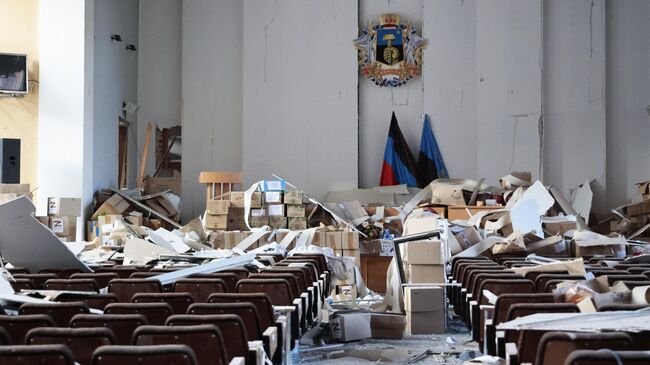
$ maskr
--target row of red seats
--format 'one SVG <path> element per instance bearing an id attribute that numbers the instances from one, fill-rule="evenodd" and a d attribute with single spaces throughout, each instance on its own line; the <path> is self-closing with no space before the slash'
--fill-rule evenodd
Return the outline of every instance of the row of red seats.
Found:
<path id="1" fill-rule="evenodd" d="M 513 331 L 497 332 L 495 329 L 498 324 L 524 316 L 537 313 L 579 313 L 578 307 L 571 303 L 557 303 L 552 291 L 558 283 L 569 280 L 584 280 L 583 276 L 561 272 L 529 271 L 525 276 L 511 270 L 515 268 L 535 265 L 520 257 L 503 257 L 493 260 L 483 257 L 473 258 L 457 258 L 453 260 L 450 282 L 458 284 L 448 289 L 448 295 L 455 312 L 472 330 L 472 335 L 482 349 L 489 355 L 496 355 L 506 358 L 509 364 L 527 363 L 538 364 L 563 364 L 571 352 L 580 349 L 590 349 L 609 348 L 621 350 L 638 349 L 650 349 L 647 340 L 647 334 L 622 333 L 601 337 L 592 334 L 540 333 L 536 331 Z M 641 285 L 650 285 L 650 277 L 640 274 L 650 270 L 650 266 L 621 263 L 612 268 L 606 267 L 602 261 L 594 261 L 585 266 L 587 271 L 597 276 L 606 275 L 611 286 L 620 280 L 630 287 Z M 640 306 L 628 305 L 617 305 L 597 308 L 602 311 L 611 310 L 637 310 Z M 496 300 L 492 306 L 483 290 L 496 294 Z M 486 320 L 486 314 L 491 314 L 491 319 Z"/>
<path id="2" fill-rule="evenodd" d="M 0 324 L 5 330 L 9 344 L 68 344 L 77 362 L 89 365 L 101 345 L 149 345 L 150 340 L 142 340 L 143 332 L 152 331 L 167 339 L 179 338 L 178 330 L 188 331 L 186 345 L 195 350 L 193 356 L 201 364 L 214 364 L 214 353 L 206 350 L 208 338 L 223 344 L 224 363 L 243 358 L 244 363 L 255 363 L 255 352 L 249 348 L 250 341 L 259 341 L 267 355 L 276 363 L 281 363 L 303 330 L 315 321 L 328 288 L 329 275 L 325 258 L 321 255 L 298 255 L 281 260 L 272 266 L 253 273 L 243 270 L 229 270 L 224 273 L 206 274 L 179 280 L 172 286 L 163 287 L 156 279 L 147 278 L 169 270 L 146 270 L 139 268 L 122 266 L 106 267 L 91 274 L 68 273 L 67 278 L 49 278 L 41 283 L 43 288 L 58 290 L 98 289 L 106 286 L 109 293 L 67 293 L 57 297 L 64 303 L 26 304 L 20 307 L 18 316 L 0 316 Z M 16 274 L 21 279 L 35 280 L 34 275 L 57 275 L 53 273 L 30 274 L 25 272 Z M 89 307 L 104 310 L 102 315 L 89 314 Z M 282 313 L 291 316 L 291 328 L 286 326 Z M 94 330 L 100 340 L 92 342 L 89 330 Z M 224 336 L 215 335 L 214 329 L 228 335 Z M 205 337 L 198 346 L 194 340 Z M 201 329 L 201 336 L 193 332 Z M 78 341 L 80 348 L 72 345 Z M 160 340 L 156 344 L 167 342 Z"/>

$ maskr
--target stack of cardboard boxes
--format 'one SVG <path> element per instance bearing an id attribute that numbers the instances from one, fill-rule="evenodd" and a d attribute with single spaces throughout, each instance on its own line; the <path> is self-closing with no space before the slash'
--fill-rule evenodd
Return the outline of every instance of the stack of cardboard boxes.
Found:
<path id="1" fill-rule="evenodd" d="M 404 297 L 408 332 L 413 335 L 424 334 L 445 333 L 446 329 L 446 301 L 444 288 L 439 286 L 419 286 L 415 287 L 405 287 Z"/>
<path id="2" fill-rule="evenodd" d="M 233 191 L 226 194 L 218 199 L 208 200 L 206 204 L 206 209 L 205 228 L 212 231 L 224 231 L 247 230 L 244 219 L 244 192 L 238 191 Z M 253 208 L 261 206 L 261 195 L 253 192 L 251 204 Z"/>
<path id="3" fill-rule="evenodd" d="M 316 232 L 314 238 L 313 244 L 317 246 L 328 247 L 332 249 L 336 255 L 340 257 L 345 256 L 355 258 L 355 264 L 360 267 L 361 261 L 360 257 L 359 234 L 355 231 L 330 231 L 328 232 Z"/>
<path id="4" fill-rule="evenodd" d="M 440 240 L 421 240 L 417 241 L 408 242 L 402 245 L 402 256 L 408 281 L 410 283 L 445 283 L 445 272 L 442 257 L 442 249 Z"/>
<path id="5" fill-rule="evenodd" d="M 50 197 L 48 200 L 48 221 L 50 229 L 64 242 L 73 242 L 78 240 L 77 233 L 77 220 L 80 219 L 81 213 L 81 203 L 79 198 L 72 198 Z"/>

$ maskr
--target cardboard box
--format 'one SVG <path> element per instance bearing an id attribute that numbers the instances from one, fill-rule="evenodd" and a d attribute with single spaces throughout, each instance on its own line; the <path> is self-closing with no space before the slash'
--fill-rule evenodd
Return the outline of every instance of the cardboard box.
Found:
<path id="1" fill-rule="evenodd" d="M 269 217 L 284 217 L 285 215 L 285 205 L 281 204 L 272 204 L 266 206 L 267 212 Z"/>
<path id="2" fill-rule="evenodd" d="M 144 225 L 143 224 L 143 214 L 140 212 L 135 211 L 128 213 L 130 214 L 124 217 L 127 222 L 133 225 L 140 226 Z"/>
<path id="3" fill-rule="evenodd" d="M 268 191 L 264 192 L 264 203 L 267 204 L 282 204 L 283 202 L 283 193 L 280 191 Z"/>
<path id="4" fill-rule="evenodd" d="M 304 205 L 286 205 L 286 216 L 289 217 L 296 218 L 305 217 L 305 209 Z"/>
<path id="5" fill-rule="evenodd" d="M 454 236 L 460 245 L 463 250 L 468 248 L 472 246 L 481 241 L 481 237 L 479 232 L 475 227 L 471 226 L 472 227 L 467 227 L 461 231 L 454 234 Z"/>
<path id="6" fill-rule="evenodd" d="M 228 210 L 228 217 L 227 230 L 231 231 L 238 230 L 243 230 L 241 231 L 248 230 L 245 221 L 245 215 L 244 208 L 230 207 Z"/>
<path id="7" fill-rule="evenodd" d="M 50 217 L 48 216 L 35 216 L 36 219 L 42 224 L 48 227 L 50 227 Z"/>
<path id="8" fill-rule="evenodd" d="M 326 244 L 326 232 L 315 232 L 314 235 L 312 243 L 314 245 L 322 247 L 328 247 Z"/>
<path id="9" fill-rule="evenodd" d="M 574 241 L 571 241 L 571 245 L 573 253 L 573 256 L 578 257 L 610 256 L 619 257 L 624 257 L 626 254 L 626 249 L 625 245 L 608 245 L 586 246 L 582 246 L 578 244 Z"/>
<path id="10" fill-rule="evenodd" d="M 326 232 L 325 239 L 325 247 L 329 247 L 334 249 L 339 250 L 343 249 L 342 244 L 342 239 L 341 232 L 339 231 L 336 231 L 332 232 Z"/>
<path id="11" fill-rule="evenodd" d="M 130 207 L 130 204 L 121 196 L 117 194 L 113 194 L 109 199 L 107 199 L 105 203 L 107 203 L 114 207 L 118 214 L 122 214 L 127 211 Z"/>
<path id="12" fill-rule="evenodd" d="M 467 212 L 468 209 L 472 215 L 484 211 L 491 211 L 504 208 L 501 206 L 449 206 L 447 209 L 447 218 L 449 222 L 456 220 L 468 220 L 470 217 Z"/>
<path id="13" fill-rule="evenodd" d="M 228 214 L 228 210 L 232 203 L 228 200 L 208 200 L 206 203 L 206 213 L 210 215 L 219 215 Z"/>
<path id="14" fill-rule="evenodd" d="M 371 313 L 371 336 L 375 339 L 403 339 L 406 330 L 407 320 L 405 315 L 386 313 Z"/>
<path id="15" fill-rule="evenodd" d="M 358 232 L 354 231 L 343 231 L 345 232 L 341 232 L 341 248 L 344 249 L 354 250 L 358 250 L 360 249 L 359 242 L 359 236 Z"/>
<path id="16" fill-rule="evenodd" d="M 401 246 L 402 256 L 403 261 L 408 264 L 419 265 L 438 265 L 442 264 L 441 251 L 441 244 L 439 240 L 420 240 L 418 241 L 413 241 L 405 243 Z"/>
<path id="17" fill-rule="evenodd" d="M 360 252 L 359 250 L 341 250 L 342 254 L 342 256 L 353 257 L 354 257 L 356 266 L 360 266 L 361 265 Z"/>
<path id="18" fill-rule="evenodd" d="M 104 215 L 98 217 L 98 224 L 100 227 L 108 224 L 112 225 L 117 221 L 121 219 L 122 219 L 122 215 Z"/>
<path id="19" fill-rule="evenodd" d="M 76 236 L 77 217 L 71 217 L 50 217 L 50 228 L 56 235 L 61 237 L 66 236 Z"/>
<path id="20" fill-rule="evenodd" d="M 418 265 L 409 264 L 407 267 L 407 275 L 409 283 L 445 283 L 445 271 L 443 265 Z"/>
<path id="21" fill-rule="evenodd" d="M 17 198 L 18 196 L 18 194 L 14 193 L 0 193 L 0 204 L 3 204 L 7 202 Z"/>
<path id="22" fill-rule="evenodd" d="M 87 222 L 86 231 L 86 240 L 88 241 L 92 241 L 96 239 L 97 237 L 101 236 L 100 227 L 97 221 L 89 221 Z"/>
<path id="23" fill-rule="evenodd" d="M 282 216 L 269 216 L 269 226 L 274 229 L 287 228 L 287 218 Z"/>
<path id="24" fill-rule="evenodd" d="M 570 230 L 577 230 L 577 223 L 574 221 L 564 221 L 562 222 L 555 222 L 543 223 L 543 229 L 547 231 L 551 235 L 562 235 L 566 232 Z"/>
<path id="25" fill-rule="evenodd" d="M 63 242 L 77 242 L 76 237 L 75 235 L 71 235 L 69 236 L 58 236 L 59 239 Z"/>
<path id="26" fill-rule="evenodd" d="M 253 217 L 263 217 L 267 216 L 267 213 L 265 208 L 255 208 L 250 210 L 250 216 Z"/>
<path id="27" fill-rule="evenodd" d="M 406 286 L 404 292 L 404 296 L 405 310 L 412 312 L 420 312 L 443 311 L 446 309 L 445 289 L 440 286 L 422 286 L 410 287 Z"/>
<path id="28" fill-rule="evenodd" d="M 446 315 L 445 311 L 414 312 L 406 311 L 407 323 L 407 330 L 411 335 L 424 334 L 440 334 L 446 332 Z"/>
<path id="29" fill-rule="evenodd" d="M 17 196 L 26 195 L 31 198 L 30 189 L 30 188 L 29 184 L 0 184 L 0 193 L 5 194 L 16 194 Z"/>
<path id="30" fill-rule="evenodd" d="M 292 218 L 288 218 L 288 229 L 291 230 L 305 230 L 307 227 L 307 223 L 306 218 L 302 217 L 290 217 Z"/>
<path id="31" fill-rule="evenodd" d="M 251 208 L 262 208 L 263 204 L 262 199 L 262 193 L 260 192 L 253 192 L 251 196 Z"/>
<path id="32" fill-rule="evenodd" d="M 303 203 L 303 199 L 304 195 L 302 191 L 286 191 L 284 195 L 284 202 L 285 204 L 298 205 L 302 205 Z"/>
<path id="33" fill-rule="evenodd" d="M 224 230 L 227 228 L 228 222 L 228 215 L 206 215 L 205 218 L 205 228 L 208 229 L 220 229 Z"/>
<path id="34" fill-rule="evenodd" d="M 207 240 L 211 243 L 213 248 L 218 249 L 216 248 L 224 249 L 225 247 L 225 236 L 226 232 L 224 231 L 214 231 L 209 233 Z"/>
<path id="35" fill-rule="evenodd" d="M 348 342 L 372 337 L 370 321 L 371 321 L 371 314 L 366 312 L 350 312 L 348 313 L 337 313 L 329 320 L 330 328 L 330 335 L 332 339 L 338 340 L 344 342 Z"/>
<path id="36" fill-rule="evenodd" d="M 241 242 L 241 232 L 236 231 L 232 232 L 228 231 L 224 233 L 224 248 L 227 249 L 231 249 Z"/>
<path id="37" fill-rule="evenodd" d="M 65 216 L 73 216 L 77 217 L 81 215 L 81 200 L 78 198 L 72 198 L 50 197 L 48 200 L 48 216 L 56 216 L 60 217 Z"/>
<path id="38" fill-rule="evenodd" d="M 250 217 L 249 218 L 249 225 L 253 228 L 260 228 L 266 225 L 269 225 L 269 217 L 267 216 L 252 216 Z"/>
<path id="39" fill-rule="evenodd" d="M 286 181 L 284 180 L 264 180 L 261 185 L 262 189 L 264 192 L 269 191 L 282 191 L 286 190 Z"/>
<path id="40" fill-rule="evenodd" d="M 229 199 L 231 203 L 230 207 L 236 207 L 243 208 L 244 206 L 244 192 L 238 191 L 232 191 L 228 193 Z"/>
<path id="41" fill-rule="evenodd" d="M 175 170 L 172 177 L 150 177 L 148 176 L 144 178 L 144 194 L 149 195 L 167 190 L 171 190 L 171 194 L 172 193 L 178 196 L 182 196 L 181 181 L 181 174 Z"/>

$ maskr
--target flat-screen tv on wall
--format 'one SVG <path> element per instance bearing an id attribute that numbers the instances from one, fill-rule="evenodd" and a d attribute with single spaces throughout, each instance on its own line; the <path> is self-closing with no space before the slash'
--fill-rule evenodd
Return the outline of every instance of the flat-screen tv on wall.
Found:
<path id="1" fill-rule="evenodd" d="M 26 94 L 28 91 L 28 78 L 27 55 L 21 54 L 0 53 L 0 93 L 19 94 Z"/>

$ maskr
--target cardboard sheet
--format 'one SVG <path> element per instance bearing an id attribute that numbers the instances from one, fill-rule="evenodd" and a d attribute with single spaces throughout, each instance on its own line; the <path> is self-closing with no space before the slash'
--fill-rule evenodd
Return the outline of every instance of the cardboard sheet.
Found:
<path id="1" fill-rule="evenodd" d="M 37 272 L 46 268 L 60 268 L 77 269 L 83 272 L 92 272 L 89 268 L 78 259 L 53 232 L 39 222 L 34 216 L 35 208 L 32 202 L 23 195 L 10 201 L 0 205 L 0 252 L 14 266 L 27 268 L 31 272 Z"/>
<path id="2" fill-rule="evenodd" d="M 578 258 L 573 260 L 553 262 L 536 266 L 524 267 L 510 269 L 513 271 L 520 274 L 525 276 L 529 272 L 543 271 L 547 272 L 558 271 L 566 271 L 570 274 L 581 275 L 586 275 L 583 258 Z"/>

